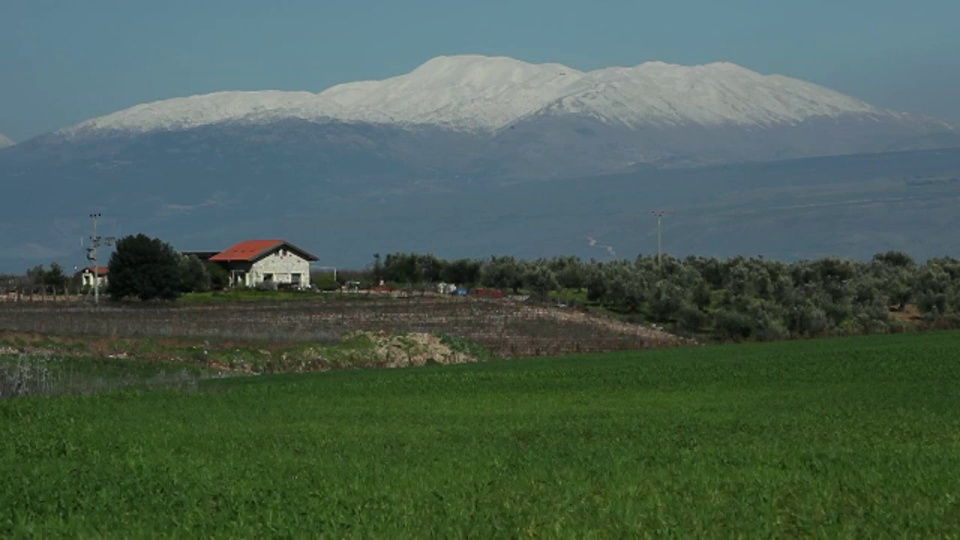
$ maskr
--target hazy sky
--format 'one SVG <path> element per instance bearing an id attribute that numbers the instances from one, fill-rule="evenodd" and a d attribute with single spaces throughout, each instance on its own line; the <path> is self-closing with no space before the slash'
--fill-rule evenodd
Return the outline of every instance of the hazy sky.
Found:
<path id="1" fill-rule="evenodd" d="M 437 55 L 470 53 L 509 56 L 531 62 L 555 61 L 583 70 L 655 60 L 686 64 L 727 60 L 763 73 L 779 73 L 816 82 L 884 107 L 960 121 L 960 0 L 807 0 L 803 1 L 691 0 L 597 0 L 593 2 L 565 0 L 367 0 L 0 0 L 0 132 L 20 140 L 143 102 L 220 90 L 288 89 L 318 91 L 341 82 L 399 75 Z"/>

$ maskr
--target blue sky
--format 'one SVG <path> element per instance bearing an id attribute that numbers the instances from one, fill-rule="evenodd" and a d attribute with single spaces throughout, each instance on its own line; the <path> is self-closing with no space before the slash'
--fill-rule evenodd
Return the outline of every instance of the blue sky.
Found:
<path id="1" fill-rule="evenodd" d="M 706 0 L 610 1 L 532 0 L 459 2 L 455 0 L 382 1 L 316 0 L 85 0 L 1 0 L 0 5 L 0 132 L 20 140 L 143 102 L 220 90 L 286 89 L 319 91 L 339 82 L 394 76 L 408 71 L 435 55 L 462 53 L 504 55 L 532 62 L 556 61 L 581 70 L 655 60 L 686 64 L 728 60 L 763 73 L 780 73 L 816 82 L 884 107 L 960 120 L 960 1 L 934 0 L 915 2 L 876 0 L 789 1 Z"/>

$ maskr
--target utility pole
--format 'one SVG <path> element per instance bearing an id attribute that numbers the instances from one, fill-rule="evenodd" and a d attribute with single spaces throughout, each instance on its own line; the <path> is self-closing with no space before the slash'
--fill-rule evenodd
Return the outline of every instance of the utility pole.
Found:
<path id="1" fill-rule="evenodd" d="M 326 266 L 322 266 L 317 268 L 320 270 L 332 270 L 333 272 L 333 278 L 336 283 L 337 279 L 337 269 L 336 267 Z"/>
<path id="2" fill-rule="evenodd" d="M 99 306 L 99 294 L 100 272 L 97 260 L 97 249 L 102 245 L 113 245 L 115 239 L 112 237 L 102 238 L 98 236 L 97 227 L 97 220 L 101 217 L 101 213 L 92 213 L 88 215 L 92 219 L 93 233 L 91 237 L 91 247 L 87 249 L 87 259 L 93 263 L 93 270 L 94 292 L 95 305 Z"/>
<path id="3" fill-rule="evenodd" d="M 662 210 L 656 210 L 651 212 L 657 219 L 657 255 L 658 269 L 662 268 L 662 258 L 661 225 L 662 216 L 666 215 L 666 212 Z"/>

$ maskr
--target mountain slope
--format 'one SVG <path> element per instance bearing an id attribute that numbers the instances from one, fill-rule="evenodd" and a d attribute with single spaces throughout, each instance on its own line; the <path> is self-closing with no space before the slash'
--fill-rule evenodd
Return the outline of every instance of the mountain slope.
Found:
<path id="1" fill-rule="evenodd" d="M 15 141 L 8 137 L 0 133 L 0 148 L 2 148 L 15 145 Z"/>
<path id="2" fill-rule="evenodd" d="M 283 146 L 268 146 L 269 154 L 250 155 L 245 162 L 226 152 L 242 139 L 221 146 L 195 148 L 195 161 L 171 159 L 157 139 L 143 144 L 163 152 L 149 155 L 140 147 L 141 163 L 118 160 L 42 160 L 34 167 L 21 167 L 0 158 L 0 189 L 12 203 L 0 220 L 0 272 L 20 272 L 31 266 L 59 261 L 67 268 L 86 263 L 77 239 L 90 235 L 89 211 L 103 212 L 100 235 L 117 237 L 141 232 L 160 237 L 185 250 L 215 250 L 247 238 L 278 237 L 288 239 L 319 255 L 323 266 L 360 267 L 370 263 L 372 254 L 400 251 L 432 252 L 448 258 L 509 254 L 526 257 L 572 254 L 606 260 L 613 253 L 626 258 L 656 250 L 656 226 L 648 212 L 659 207 L 668 211 L 663 230 L 664 252 L 676 255 L 740 255 L 793 259 L 832 255 L 869 258 L 875 252 L 903 250 L 918 258 L 960 254 L 960 240 L 954 232 L 960 224 L 955 208 L 960 192 L 960 149 L 863 155 L 685 169 L 648 169 L 620 175 L 498 185 L 460 178 L 458 182 L 403 184 L 390 175 L 395 162 L 371 162 L 362 151 L 346 158 L 362 160 L 367 176 L 350 181 L 316 161 L 291 161 Z M 253 146 L 234 148 L 235 155 L 252 154 Z"/>

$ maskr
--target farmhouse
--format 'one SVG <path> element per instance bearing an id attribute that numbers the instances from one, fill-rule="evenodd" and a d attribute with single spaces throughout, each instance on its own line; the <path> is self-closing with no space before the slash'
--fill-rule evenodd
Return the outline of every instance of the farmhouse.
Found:
<path id="1" fill-rule="evenodd" d="M 99 282 L 99 288 L 104 289 L 108 282 L 108 278 L 109 268 L 105 266 L 91 266 L 83 269 L 80 274 L 81 280 L 81 286 L 86 287 L 94 287 L 97 282 Z"/>
<path id="2" fill-rule="evenodd" d="M 311 261 L 317 261 L 317 257 L 283 240 L 251 240 L 239 243 L 209 258 L 209 261 L 222 265 L 229 273 L 231 287 L 255 287 L 263 283 L 285 284 L 297 288 L 308 288 L 310 284 L 309 265 Z"/>

